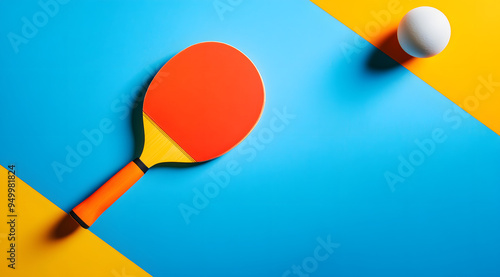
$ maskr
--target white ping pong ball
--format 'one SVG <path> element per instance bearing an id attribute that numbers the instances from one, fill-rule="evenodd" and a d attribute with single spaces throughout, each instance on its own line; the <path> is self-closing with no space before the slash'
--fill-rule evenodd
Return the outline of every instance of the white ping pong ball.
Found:
<path id="1" fill-rule="evenodd" d="M 451 29 L 450 24 L 447 18 L 442 12 L 435 8 L 423 6 L 410 10 L 403 18 L 399 24 L 397 32 L 397 35 L 399 43 L 405 52 L 414 57 L 425 58 L 433 56 L 438 54 L 446 48 L 451 36 Z"/>

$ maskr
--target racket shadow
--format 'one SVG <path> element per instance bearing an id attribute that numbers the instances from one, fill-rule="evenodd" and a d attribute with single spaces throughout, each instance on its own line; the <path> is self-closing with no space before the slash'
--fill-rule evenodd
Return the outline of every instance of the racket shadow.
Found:
<path id="1" fill-rule="evenodd" d="M 48 235 L 48 239 L 54 241 L 61 240 L 75 232 L 76 230 L 80 228 L 79 224 L 67 213 L 65 213 L 56 221 L 55 222 Z"/>
<path id="2" fill-rule="evenodd" d="M 195 167 L 206 163 L 212 161 L 212 160 L 208 161 L 201 162 L 187 163 L 178 163 L 172 162 L 160 163 L 154 166 L 156 167 L 160 167 L 179 168 L 186 168 Z"/>
<path id="3" fill-rule="evenodd" d="M 145 139 L 143 125 L 142 113 L 144 100 L 147 89 L 150 83 L 153 79 L 154 75 L 148 78 L 142 85 L 142 89 L 138 92 L 134 100 L 134 104 L 132 109 L 130 118 L 132 127 L 132 131 L 134 140 L 134 148 L 132 160 L 140 156 L 142 152 L 144 144 Z"/>

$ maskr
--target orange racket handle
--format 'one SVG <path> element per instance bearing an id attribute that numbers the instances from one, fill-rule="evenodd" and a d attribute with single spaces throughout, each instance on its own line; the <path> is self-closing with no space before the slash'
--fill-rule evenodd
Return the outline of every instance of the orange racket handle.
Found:
<path id="1" fill-rule="evenodd" d="M 70 214 L 82 227 L 86 229 L 94 223 L 97 218 L 134 184 L 141 178 L 148 169 L 148 168 L 140 159 L 136 159 L 128 164 L 97 190 L 90 196 L 71 211 Z"/>

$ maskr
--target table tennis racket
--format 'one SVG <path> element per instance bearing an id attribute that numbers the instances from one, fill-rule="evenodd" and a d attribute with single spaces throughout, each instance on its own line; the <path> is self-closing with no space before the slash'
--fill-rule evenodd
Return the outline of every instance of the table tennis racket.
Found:
<path id="1" fill-rule="evenodd" d="M 73 209 L 70 214 L 82 227 L 89 228 L 99 216 L 144 175 L 149 168 L 159 163 L 169 162 L 192 163 L 207 161 L 223 155 L 243 140 L 257 124 L 263 110 L 265 99 L 264 85 L 258 71 L 249 58 L 232 46 L 217 42 L 203 42 L 186 48 L 170 59 L 160 70 L 149 85 L 143 104 L 144 146 L 141 156 L 127 165 L 85 200 Z"/>

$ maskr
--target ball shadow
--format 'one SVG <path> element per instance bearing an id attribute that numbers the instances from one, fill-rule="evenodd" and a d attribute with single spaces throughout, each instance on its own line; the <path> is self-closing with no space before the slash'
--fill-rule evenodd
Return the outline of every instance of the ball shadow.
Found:
<path id="1" fill-rule="evenodd" d="M 397 35 L 397 28 L 389 33 L 386 37 L 382 38 L 382 42 L 379 48 L 374 48 L 373 52 L 371 53 L 369 58 L 367 64 L 368 69 L 375 71 L 381 71 L 390 70 L 397 67 L 399 65 L 403 65 L 409 62 L 415 58 L 405 52 L 401 47 L 398 40 Z"/>

